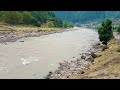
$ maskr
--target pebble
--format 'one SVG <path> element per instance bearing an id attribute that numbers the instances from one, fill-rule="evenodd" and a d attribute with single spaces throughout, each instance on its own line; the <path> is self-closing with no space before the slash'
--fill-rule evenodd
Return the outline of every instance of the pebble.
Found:
<path id="1" fill-rule="evenodd" d="M 22 39 L 20 42 L 24 42 Z"/>
<path id="2" fill-rule="evenodd" d="M 74 56 L 71 58 L 76 58 Z"/>
<path id="3" fill-rule="evenodd" d="M 35 76 L 37 74 L 33 73 L 31 73 Z"/>
<path id="4" fill-rule="evenodd" d="M 84 74 L 86 72 L 82 71 L 81 70 L 81 74 Z"/>

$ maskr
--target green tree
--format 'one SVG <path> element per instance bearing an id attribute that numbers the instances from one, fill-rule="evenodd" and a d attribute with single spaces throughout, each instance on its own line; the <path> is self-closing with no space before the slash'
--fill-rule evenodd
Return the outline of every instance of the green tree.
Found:
<path id="1" fill-rule="evenodd" d="M 112 27 L 111 23 L 112 25 L 112 21 L 108 19 L 104 20 L 106 21 L 103 21 L 101 25 L 98 29 L 99 38 L 102 43 L 103 44 L 107 45 L 107 43 L 113 36 Z"/>
<path id="2" fill-rule="evenodd" d="M 53 23 L 54 26 L 57 27 L 63 27 L 63 23 L 61 19 L 60 18 L 56 18 L 54 22 Z"/>
<path id="3" fill-rule="evenodd" d="M 4 21 L 11 24 L 18 24 L 22 23 L 23 17 L 22 19 L 22 14 L 17 11 L 5 11 L 4 16 Z"/>
<path id="4" fill-rule="evenodd" d="M 3 15 L 4 15 L 3 11 L 0 11 L 0 21 L 3 21 Z"/>
<path id="5" fill-rule="evenodd" d="M 41 23 L 39 20 L 34 17 L 31 22 L 34 26 L 36 26 L 40 27 Z"/>
<path id="6" fill-rule="evenodd" d="M 68 22 L 66 21 L 63 22 L 63 27 L 66 28 L 68 27 Z"/>
<path id="7" fill-rule="evenodd" d="M 41 24 L 46 23 L 48 16 L 47 11 L 33 11 L 32 14 Z"/>
<path id="8" fill-rule="evenodd" d="M 73 27 L 75 26 L 71 23 L 70 22 L 69 27 Z"/>
<path id="9" fill-rule="evenodd" d="M 25 10 L 22 14 L 23 18 L 23 23 L 26 24 L 31 24 L 34 17 L 32 16 L 30 12 L 26 11 Z"/>

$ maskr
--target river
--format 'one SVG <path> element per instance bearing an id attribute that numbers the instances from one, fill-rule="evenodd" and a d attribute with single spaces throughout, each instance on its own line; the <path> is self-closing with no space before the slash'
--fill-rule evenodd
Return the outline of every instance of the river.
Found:
<path id="1" fill-rule="evenodd" d="M 56 70 L 60 62 L 65 61 L 63 60 L 70 61 L 75 59 L 80 56 L 79 55 L 80 53 L 84 53 L 85 52 L 90 48 L 92 44 L 99 41 L 97 32 L 94 30 L 86 28 L 74 28 L 75 30 L 59 33 L 51 34 L 47 35 L 43 35 L 39 37 L 35 37 L 23 38 L 24 42 L 20 42 L 20 40 L 15 41 L 17 42 L 11 43 L 6 44 L 8 45 L 0 44 L 0 78 L 11 79 L 41 79 L 48 74 L 49 71 L 53 71 Z M 74 56 L 75 58 L 72 57 Z"/>

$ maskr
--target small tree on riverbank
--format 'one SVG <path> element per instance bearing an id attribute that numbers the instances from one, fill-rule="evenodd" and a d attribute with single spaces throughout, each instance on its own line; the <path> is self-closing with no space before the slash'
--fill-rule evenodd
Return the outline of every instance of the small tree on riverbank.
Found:
<path id="1" fill-rule="evenodd" d="M 107 45 L 107 43 L 110 39 L 111 41 L 111 38 L 113 38 L 112 25 L 111 26 L 112 22 L 112 21 L 108 19 L 107 19 L 103 21 L 101 25 L 98 29 L 99 38 L 102 43 L 102 44 Z"/>

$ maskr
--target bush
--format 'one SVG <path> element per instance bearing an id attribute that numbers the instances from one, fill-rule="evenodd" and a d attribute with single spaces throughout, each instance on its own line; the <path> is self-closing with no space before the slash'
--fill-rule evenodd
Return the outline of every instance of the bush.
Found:
<path id="1" fill-rule="evenodd" d="M 69 24 L 69 27 L 74 27 L 74 25 L 73 24 Z"/>
<path id="2" fill-rule="evenodd" d="M 4 14 L 4 20 L 6 23 L 13 24 L 18 24 L 22 23 L 23 17 L 22 19 L 22 14 L 17 11 L 6 11 Z"/>
<path id="3" fill-rule="evenodd" d="M 31 24 L 35 25 L 33 26 L 39 26 L 37 27 L 41 26 L 41 24 L 38 19 L 34 18 L 31 20 Z"/>
<path id="4" fill-rule="evenodd" d="M 68 22 L 66 21 L 63 22 L 63 27 L 66 28 L 68 27 Z"/>
<path id="5" fill-rule="evenodd" d="M 101 25 L 98 29 L 99 38 L 102 43 L 102 44 L 107 45 L 108 41 L 112 39 L 110 38 L 113 38 L 112 25 L 111 26 L 112 22 L 112 21 L 108 19 L 104 20 L 106 21 L 103 21 Z"/>
<path id="6" fill-rule="evenodd" d="M 53 23 L 54 27 L 62 27 L 63 25 L 63 23 L 61 19 L 58 18 L 57 17 Z"/>
<path id="7" fill-rule="evenodd" d="M 75 26 L 71 23 L 66 21 L 63 22 L 63 27 L 65 28 L 69 27 L 73 27 Z"/>
<path id="8" fill-rule="evenodd" d="M 32 16 L 30 12 L 25 11 L 22 13 L 23 19 L 23 24 L 31 24 L 34 17 Z"/>
<path id="9" fill-rule="evenodd" d="M 41 22 L 36 22 L 35 26 L 40 27 L 41 26 Z"/>
<path id="10" fill-rule="evenodd" d="M 49 23 L 48 26 L 50 28 L 54 27 L 53 23 Z"/>

